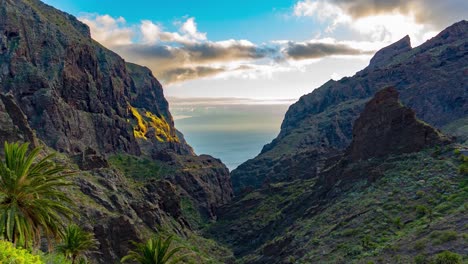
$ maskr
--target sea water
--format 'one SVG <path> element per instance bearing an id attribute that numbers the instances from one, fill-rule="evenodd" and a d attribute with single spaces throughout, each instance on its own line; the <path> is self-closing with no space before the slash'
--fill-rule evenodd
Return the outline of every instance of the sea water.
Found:
<path id="1" fill-rule="evenodd" d="M 281 123 L 288 108 L 289 104 L 285 103 L 267 104 L 200 104 L 196 104 L 190 105 L 189 101 L 184 103 L 171 104 L 171 111 L 174 117 L 176 128 L 184 134 L 186 140 L 194 149 L 197 154 L 206 154 L 211 155 L 222 160 L 231 171 L 244 162 L 258 155 L 264 145 L 271 142 L 278 134 L 280 130 Z"/>

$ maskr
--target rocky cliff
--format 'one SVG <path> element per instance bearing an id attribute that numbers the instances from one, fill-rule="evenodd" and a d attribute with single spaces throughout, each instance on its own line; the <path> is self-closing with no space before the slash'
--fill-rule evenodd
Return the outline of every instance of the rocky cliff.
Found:
<path id="1" fill-rule="evenodd" d="M 351 181 L 355 181 L 365 175 L 364 178 L 370 181 L 375 181 L 380 175 L 372 168 L 364 166 L 359 162 L 371 159 L 378 159 L 392 155 L 397 156 L 409 153 L 419 152 L 426 148 L 435 147 L 439 148 L 449 144 L 451 140 L 436 129 L 425 123 L 417 119 L 413 110 L 403 105 L 399 101 L 399 92 L 393 87 L 388 87 L 377 92 L 373 98 L 366 104 L 364 109 L 354 123 L 352 140 L 350 144 L 344 152 L 340 160 L 322 172 L 319 176 L 319 183 L 329 188 L 338 183 L 343 183 Z M 351 167 L 349 164 L 355 164 Z"/>
<path id="2" fill-rule="evenodd" d="M 127 252 L 128 241 L 141 239 L 162 226 L 179 234 L 192 231 L 194 224 L 186 214 L 187 210 L 204 221 L 216 218 L 216 208 L 230 201 L 232 192 L 228 169 L 219 160 L 209 156 L 197 156 L 176 129 L 161 85 L 148 68 L 126 62 L 116 54 L 91 39 L 89 28 L 72 16 L 36 0 L 0 0 L 0 141 L 28 141 L 36 145 L 46 145 L 49 151 L 62 152 L 62 162 L 81 170 L 75 181 L 79 187 L 73 193 L 83 211 L 82 222 L 89 223 L 101 243 L 101 263 L 109 263 L 115 261 Z M 122 164 L 139 168 L 148 174 L 144 179 L 125 169 Z"/>
<path id="3" fill-rule="evenodd" d="M 366 105 L 363 111 L 353 125 L 353 139 L 345 154 L 350 160 L 355 161 L 380 157 L 392 154 L 399 154 L 417 152 L 425 148 L 436 145 L 443 145 L 449 142 L 441 133 L 430 126 L 418 120 L 417 119 L 413 110 L 402 105 L 399 101 L 399 93 L 395 88 L 390 87 L 377 92 L 375 96 Z"/>
<path id="4" fill-rule="evenodd" d="M 324 160 L 334 156 L 350 144 L 352 136 L 352 125 L 363 109 L 365 104 L 376 92 L 385 87 L 392 86 L 398 90 L 402 102 L 413 110 L 421 120 L 442 130 L 450 128 L 448 132 L 456 131 L 468 114 L 468 73 L 466 67 L 468 61 L 468 21 L 461 21 L 449 27 L 419 47 L 411 48 L 408 36 L 376 53 L 369 66 L 352 77 L 346 77 L 338 81 L 331 80 L 309 94 L 303 96 L 294 104 L 289 109 L 282 124 L 279 136 L 264 147 L 260 155 L 244 163 L 231 173 L 234 188 L 237 193 L 246 188 L 258 188 L 269 182 L 281 181 L 297 173 L 297 178 L 314 177 L 323 167 Z M 302 170 L 296 173 L 297 168 L 305 167 L 299 165 L 287 166 L 289 160 L 306 160 L 311 170 Z"/>

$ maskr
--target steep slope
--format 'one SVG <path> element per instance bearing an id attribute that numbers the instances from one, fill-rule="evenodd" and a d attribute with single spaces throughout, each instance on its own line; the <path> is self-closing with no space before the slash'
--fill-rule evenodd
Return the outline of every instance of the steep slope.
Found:
<path id="1" fill-rule="evenodd" d="M 101 263 L 112 263 L 120 258 L 130 246 L 129 241 L 142 239 L 157 230 L 165 229 L 185 237 L 196 236 L 192 231 L 202 222 L 216 218 L 216 209 L 231 200 L 232 192 L 228 169 L 219 160 L 209 156 L 197 156 L 176 129 L 161 85 L 148 68 L 126 62 L 116 54 L 91 39 L 89 28 L 72 16 L 55 9 L 37 0 L 0 0 L 0 141 L 28 141 L 36 145 L 46 145 L 48 152 L 57 151 L 62 152 L 60 161 L 80 171 L 75 180 L 78 186 L 70 195 L 76 198 L 82 214 L 81 222 L 86 223 L 100 241 L 102 254 L 97 257 Z M 127 168 L 134 168 L 145 175 L 136 175 Z"/>
<path id="2" fill-rule="evenodd" d="M 400 92 L 402 102 L 415 111 L 418 117 L 429 124 L 441 129 L 447 128 L 447 132 L 463 136 L 458 128 L 463 125 L 462 119 L 468 115 L 468 73 L 467 69 L 468 61 L 468 21 L 461 21 L 449 27 L 430 40 L 418 47 L 411 49 L 408 36 L 376 53 L 369 66 L 352 77 L 347 77 L 337 81 L 331 80 L 311 93 L 300 98 L 300 100 L 290 107 L 282 124 L 281 131 L 277 138 L 263 148 L 262 152 L 255 158 L 246 162 L 233 171 L 231 175 L 235 192 L 240 193 L 243 188 L 259 188 L 265 183 L 279 181 L 289 178 L 304 178 L 316 176 L 324 164 L 324 160 L 336 155 L 350 144 L 352 136 L 352 124 L 362 110 L 366 102 L 379 90 L 388 86 L 393 86 Z M 306 160 L 308 165 L 302 164 L 300 160 Z"/>
<path id="3" fill-rule="evenodd" d="M 241 263 L 413 263 L 416 257 L 427 261 L 443 250 L 449 250 L 467 257 L 466 240 L 467 225 L 466 204 L 468 193 L 466 177 L 457 170 L 462 162 L 454 148 L 462 148 L 457 145 L 447 145 L 450 141 L 435 129 L 415 118 L 413 111 L 398 102 L 398 92 L 392 87 L 381 91 L 369 102 L 354 124 L 352 143 L 337 161 L 335 157 L 325 163 L 325 169 L 315 178 L 273 183 L 235 199 L 233 203 L 222 207 L 219 221 L 208 228 L 206 233 L 232 248 Z"/>

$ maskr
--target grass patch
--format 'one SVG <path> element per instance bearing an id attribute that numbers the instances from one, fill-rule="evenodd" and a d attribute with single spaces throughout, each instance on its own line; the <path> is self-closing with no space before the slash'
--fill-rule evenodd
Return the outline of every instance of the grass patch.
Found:
<path id="1" fill-rule="evenodd" d="M 109 157 L 110 166 L 122 172 L 126 176 L 137 180 L 156 179 L 160 179 L 169 174 L 171 170 L 166 165 L 161 162 L 156 161 L 152 160 L 146 158 L 123 154 L 120 154 Z"/>

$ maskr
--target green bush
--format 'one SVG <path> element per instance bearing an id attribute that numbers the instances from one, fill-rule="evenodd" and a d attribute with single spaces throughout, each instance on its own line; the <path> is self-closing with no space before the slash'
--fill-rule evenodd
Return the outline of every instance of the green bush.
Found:
<path id="1" fill-rule="evenodd" d="M 429 209 L 426 206 L 422 205 L 417 205 L 415 208 L 416 213 L 418 217 L 421 217 L 429 213 Z"/>
<path id="2" fill-rule="evenodd" d="M 426 248 L 426 241 L 424 240 L 418 240 L 420 241 L 416 241 L 414 247 L 414 249 L 420 251 Z"/>
<path id="3" fill-rule="evenodd" d="M 34 255 L 24 249 L 19 248 L 15 248 L 13 244 L 9 242 L 0 240 L 0 263 L 17 264 L 42 264 L 44 263 L 39 256 Z"/>
<path id="4" fill-rule="evenodd" d="M 429 262 L 428 258 L 425 255 L 421 254 L 419 255 L 417 255 L 414 259 L 414 263 L 417 264 L 428 264 Z"/>
<path id="5" fill-rule="evenodd" d="M 459 166 L 459 173 L 462 174 L 468 174 L 468 163 L 466 162 L 465 162 Z"/>
<path id="6" fill-rule="evenodd" d="M 462 259 L 460 255 L 459 254 L 448 251 L 443 251 L 445 252 L 440 253 L 435 256 L 434 263 L 437 264 L 462 264 Z"/>
<path id="7" fill-rule="evenodd" d="M 432 240 L 433 238 L 433 244 L 435 245 L 439 245 L 457 239 L 457 232 L 449 230 L 447 231 L 434 231 L 430 236 Z"/>

